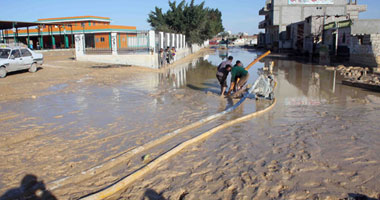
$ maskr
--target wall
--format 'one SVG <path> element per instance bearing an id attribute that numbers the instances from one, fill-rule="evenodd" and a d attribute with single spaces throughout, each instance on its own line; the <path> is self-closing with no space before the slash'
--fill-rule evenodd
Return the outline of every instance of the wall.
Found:
<path id="1" fill-rule="evenodd" d="M 351 41 L 350 46 L 350 60 L 353 64 L 369 66 L 374 67 L 380 67 L 380 19 L 365 19 L 363 20 L 354 20 L 351 27 L 351 33 L 352 37 L 350 37 Z"/>
<path id="2" fill-rule="evenodd" d="M 80 55 L 76 54 L 76 60 L 81 61 L 86 61 L 102 63 L 116 64 L 127 65 L 139 66 L 151 68 L 155 68 L 155 69 L 159 68 L 158 63 L 158 56 L 157 52 L 152 54 L 140 54 L 118 55 L 83 55 L 85 54 Z M 175 58 L 175 62 L 183 58 L 193 53 L 195 53 L 206 46 L 202 45 L 194 44 L 196 45 L 191 45 L 191 48 L 185 48 L 177 50 Z"/>
<path id="3" fill-rule="evenodd" d="M 380 34 L 372 34 L 368 35 L 358 35 L 351 37 L 350 56 L 350 62 L 354 65 L 365 66 L 376 67 L 380 67 Z"/>
<path id="4" fill-rule="evenodd" d="M 119 55 L 90 55 L 76 56 L 76 60 L 81 61 L 85 61 L 103 63 L 116 64 L 127 65 L 140 66 L 152 68 L 157 68 L 158 62 L 158 55 L 154 53 L 155 54 L 141 54 Z"/>
<path id="5" fill-rule="evenodd" d="M 351 27 L 346 27 L 344 28 L 339 28 L 338 31 L 338 46 L 349 46 L 351 43 Z"/>

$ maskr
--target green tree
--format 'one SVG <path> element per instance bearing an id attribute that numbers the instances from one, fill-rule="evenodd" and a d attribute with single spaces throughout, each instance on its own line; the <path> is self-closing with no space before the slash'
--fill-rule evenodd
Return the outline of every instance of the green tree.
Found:
<path id="1" fill-rule="evenodd" d="M 178 5 L 176 1 L 169 1 L 169 10 L 165 13 L 163 13 L 161 8 L 155 7 L 155 10 L 150 12 L 148 16 L 148 21 L 154 30 L 158 31 L 180 33 L 186 35 L 188 43 L 196 43 L 200 44 L 204 41 L 213 37 L 224 30 L 221 17 L 222 17 L 222 13 L 217 9 L 211 9 L 204 6 L 205 2 L 196 5 L 193 0 L 189 4 L 184 0 L 182 0 Z"/>

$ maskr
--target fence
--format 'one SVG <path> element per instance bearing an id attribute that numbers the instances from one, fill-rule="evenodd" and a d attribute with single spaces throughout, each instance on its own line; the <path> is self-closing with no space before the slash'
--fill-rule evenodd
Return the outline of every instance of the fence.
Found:
<path id="1" fill-rule="evenodd" d="M 149 52 L 149 45 L 150 47 L 149 40 L 149 33 L 146 31 L 142 31 L 135 34 L 118 33 L 117 36 L 118 43 L 117 48 L 117 53 L 120 54 L 143 53 Z"/>
<path id="2" fill-rule="evenodd" d="M 83 50 L 83 55 L 116 55 L 135 54 L 139 54 L 158 53 L 161 49 L 165 49 L 168 47 L 173 47 L 177 49 L 182 49 L 188 47 L 185 43 L 185 36 L 180 34 L 158 32 L 157 34 L 153 31 L 137 31 L 135 32 L 121 32 L 87 33 L 82 34 L 83 38 L 82 44 Z"/>
<path id="3" fill-rule="evenodd" d="M 91 55 L 110 55 L 114 53 L 112 52 L 117 52 L 117 54 L 126 54 L 141 53 L 145 53 L 149 52 L 149 31 L 139 31 L 134 33 L 100 33 L 84 34 L 84 54 Z"/>
<path id="4" fill-rule="evenodd" d="M 111 55 L 112 53 L 112 47 L 110 44 L 111 37 L 110 34 L 85 34 L 84 36 L 85 40 L 84 43 L 85 49 L 84 53 L 90 55 L 102 54 L 107 55 L 107 54 Z"/>

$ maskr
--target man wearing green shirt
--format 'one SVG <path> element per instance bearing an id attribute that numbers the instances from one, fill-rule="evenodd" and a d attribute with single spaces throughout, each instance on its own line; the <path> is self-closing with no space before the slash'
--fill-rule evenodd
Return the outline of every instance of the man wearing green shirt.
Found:
<path id="1" fill-rule="evenodd" d="M 229 96 L 233 90 L 235 91 L 239 91 L 246 83 L 248 79 L 249 75 L 248 71 L 243 68 L 240 61 L 237 61 L 235 66 L 232 68 L 231 73 L 231 81 L 230 88 L 228 94 Z M 236 84 L 236 89 L 235 87 Z"/>

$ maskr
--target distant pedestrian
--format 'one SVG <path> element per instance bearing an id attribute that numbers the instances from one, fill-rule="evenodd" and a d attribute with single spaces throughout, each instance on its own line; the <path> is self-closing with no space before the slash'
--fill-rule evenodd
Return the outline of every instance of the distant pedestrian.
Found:
<path id="1" fill-rule="evenodd" d="M 33 50 L 33 40 L 30 40 L 29 44 L 29 48 Z"/>
<path id="2" fill-rule="evenodd" d="M 171 49 L 171 53 L 172 57 L 171 58 L 173 63 L 175 61 L 176 51 L 175 47 L 173 47 Z"/>
<path id="3" fill-rule="evenodd" d="M 159 52 L 159 64 L 160 68 L 164 66 L 165 64 L 165 60 L 166 62 L 165 57 L 165 53 L 163 49 L 161 48 Z"/>
<path id="4" fill-rule="evenodd" d="M 172 50 L 169 46 L 167 51 L 169 52 L 167 52 L 169 64 L 173 63 L 173 57 Z"/>
<path id="5" fill-rule="evenodd" d="M 167 47 L 165 51 L 165 56 L 167 64 L 170 64 L 171 53 L 170 52 L 170 47 Z"/>

